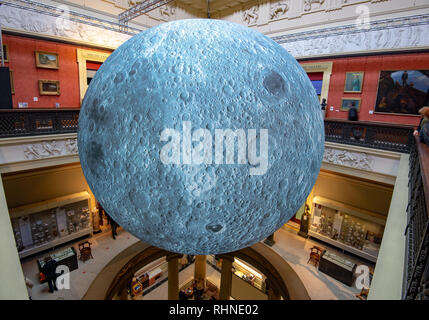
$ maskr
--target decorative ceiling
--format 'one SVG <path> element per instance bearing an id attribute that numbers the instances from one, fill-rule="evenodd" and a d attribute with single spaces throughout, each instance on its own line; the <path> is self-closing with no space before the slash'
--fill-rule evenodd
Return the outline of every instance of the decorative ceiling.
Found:
<path id="1" fill-rule="evenodd" d="M 240 6 L 246 3 L 256 2 L 255 1 L 241 0 L 211 0 L 209 4 L 211 14 L 212 13 L 218 13 L 224 10 Z M 176 5 L 179 6 L 188 7 L 205 12 L 207 12 L 208 2 L 207 0 L 176 0 Z"/>

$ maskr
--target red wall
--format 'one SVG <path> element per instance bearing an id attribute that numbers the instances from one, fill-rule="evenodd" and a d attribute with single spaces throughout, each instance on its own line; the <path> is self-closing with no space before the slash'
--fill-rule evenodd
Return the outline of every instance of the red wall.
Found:
<path id="1" fill-rule="evenodd" d="M 326 118 L 332 118 L 347 119 L 347 111 L 341 111 L 341 98 L 362 98 L 359 114 L 359 120 L 379 122 L 385 122 L 418 126 L 420 118 L 417 116 L 408 116 L 388 114 L 369 114 L 369 110 L 374 110 L 375 106 L 378 86 L 379 73 L 383 70 L 398 70 L 429 69 L 429 53 L 414 53 L 410 54 L 398 54 L 374 56 L 342 58 L 306 61 L 302 61 L 301 64 L 319 62 L 324 62 L 333 61 L 333 66 L 328 95 Z M 344 93 L 344 88 L 346 72 L 353 72 L 356 71 L 365 71 L 363 83 L 362 93 L 358 94 L 354 93 Z M 332 105 L 334 107 L 334 111 L 329 110 Z"/>
<path id="2" fill-rule="evenodd" d="M 8 45 L 9 55 L 9 63 L 5 63 L 13 72 L 15 94 L 12 95 L 13 104 L 13 108 L 18 108 L 18 102 L 28 102 L 28 108 L 55 108 L 55 103 L 60 102 L 60 108 L 80 108 L 80 100 L 77 57 L 77 48 L 89 49 L 84 47 L 70 44 L 66 44 L 57 42 L 10 35 L 3 35 L 3 43 Z M 59 54 L 59 69 L 50 69 L 36 68 L 35 51 L 45 51 Z M 48 80 L 60 80 L 60 96 L 51 96 L 39 95 L 38 81 L 43 79 Z M 107 52 L 112 52 L 93 49 L 88 50 Z M 32 99 L 37 96 L 38 102 Z"/>
<path id="3" fill-rule="evenodd" d="M 13 108 L 18 108 L 18 102 L 27 102 L 29 108 L 55 108 L 55 103 L 59 102 L 61 108 L 80 108 L 80 102 L 77 56 L 77 49 L 86 47 L 50 41 L 10 35 L 3 35 L 3 42 L 8 45 L 9 53 L 9 63 L 5 63 L 13 72 L 15 92 L 13 96 Z M 347 119 L 347 111 L 340 111 L 341 99 L 355 97 L 362 99 L 359 114 L 359 120 L 415 125 L 420 121 L 418 116 L 408 116 L 381 114 L 369 114 L 369 110 L 374 110 L 377 92 L 379 74 L 380 70 L 429 69 L 429 53 L 414 53 L 412 54 L 401 54 L 343 58 L 303 61 L 302 64 L 308 63 L 332 61 L 333 67 L 328 95 L 327 118 L 334 118 Z M 362 94 L 343 93 L 346 72 L 361 71 L 365 71 Z M 59 53 L 59 70 L 36 68 L 35 55 L 36 50 Z M 39 96 L 38 79 L 60 80 L 60 96 Z M 334 106 L 334 111 L 329 110 L 329 106 Z M 111 52 L 93 49 L 89 49 L 94 51 Z M 33 97 L 38 97 L 38 101 L 33 101 Z"/>

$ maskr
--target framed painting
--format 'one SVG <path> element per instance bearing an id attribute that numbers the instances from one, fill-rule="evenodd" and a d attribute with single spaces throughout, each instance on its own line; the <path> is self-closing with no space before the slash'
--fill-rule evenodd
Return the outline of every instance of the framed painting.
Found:
<path id="1" fill-rule="evenodd" d="M 343 111 L 348 111 L 353 105 L 358 111 L 360 110 L 361 100 L 360 98 L 342 98 L 341 109 Z"/>
<path id="2" fill-rule="evenodd" d="M 39 85 L 39 94 L 42 95 L 60 95 L 60 81 L 56 80 L 40 80 L 38 81 Z"/>
<path id="3" fill-rule="evenodd" d="M 3 44 L 3 61 L 6 62 L 4 63 L 9 62 L 9 53 L 8 46 L 7 44 Z"/>
<path id="4" fill-rule="evenodd" d="M 407 115 L 413 115 L 418 116 L 418 110 L 422 107 L 428 105 L 429 101 L 429 70 L 397 70 L 393 71 L 380 71 L 376 102 L 374 110 L 377 113 L 383 113 Z"/>
<path id="5" fill-rule="evenodd" d="M 347 72 L 346 75 L 344 90 L 345 93 L 361 93 L 363 84 L 364 72 Z"/>
<path id="6" fill-rule="evenodd" d="M 35 53 L 36 57 L 36 65 L 39 69 L 40 68 L 59 69 L 59 57 L 57 53 L 53 53 L 40 51 L 36 51 Z"/>

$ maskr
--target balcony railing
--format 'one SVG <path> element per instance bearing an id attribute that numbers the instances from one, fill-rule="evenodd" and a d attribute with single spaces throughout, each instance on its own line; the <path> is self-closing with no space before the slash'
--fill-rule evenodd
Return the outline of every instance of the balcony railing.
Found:
<path id="1" fill-rule="evenodd" d="M 403 298 L 409 300 L 429 300 L 429 265 L 428 261 L 429 255 L 429 147 L 421 142 L 416 138 L 411 148 L 409 167 L 409 192 L 407 212 L 407 216 L 408 224 L 406 230 L 406 235 L 407 243 L 406 248 L 405 283 L 403 293 Z"/>
<path id="2" fill-rule="evenodd" d="M 333 119 L 325 119 L 325 140 L 327 141 L 393 151 L 400 152 L 409 153 L 413 137 L 412 133 L 414 129 L 410 126 L 406 126 L 393 124 L 358 121 L 358 122 Z M 77 132 L 79 109 L 37 109 L 18 110 L 4 110 L 0 111 L 0 138 L 15 137 L 37 135 L 70 133 Z"/>
<path id="3" fill-rule="evenodd" d="M 413 140 L 413 127 L 388 123 L 371 122 L 361 121 L 351 121 L 335 119 L 325 119 L 325 141 L 354 145 L 365 147 L 392 151 L 405 153 L 409 153 Z"/>
<path id="4" fill-rule="evenodd" d="M 79 113 L 79 109 L 63 109 L 59 110 L 55 109 L 29 109 L 25 110 L 0 110 L 0 138 L 54 134 L 72 133 L 77 131 Z"/>

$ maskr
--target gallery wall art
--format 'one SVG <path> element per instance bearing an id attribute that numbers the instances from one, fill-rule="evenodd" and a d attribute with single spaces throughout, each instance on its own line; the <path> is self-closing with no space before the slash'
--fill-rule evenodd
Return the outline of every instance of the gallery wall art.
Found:
<path id="1" fill-rule="evenodd" d="M 387 113 L 409 115 L 418 115 L 418 110 L 422 107 L 428 105 L 429 101 L 429 70 L 398 70 L 394 71 L 380 71 L 378 89 L 375 108 L 375 112 L 380 113 Z"/>

